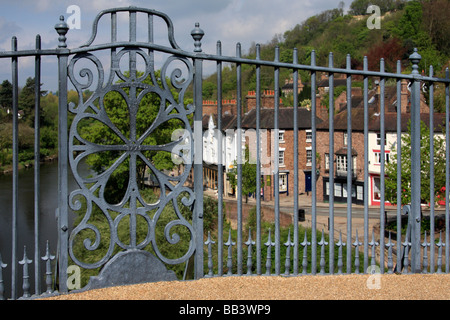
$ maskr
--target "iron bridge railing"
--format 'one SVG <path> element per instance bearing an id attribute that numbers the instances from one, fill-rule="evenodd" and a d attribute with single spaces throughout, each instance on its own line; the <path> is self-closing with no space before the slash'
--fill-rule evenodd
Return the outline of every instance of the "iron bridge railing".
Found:
<path id="1" fill-rule="evenodd" d="M 351 69 L 349 55 L 346 68 L 335 68 L 332 53 L 327 66 L 316 66 L 316 54 L 311 52 L 311 65 L 299 64 L 296 49 L 291 63 L 280 62 L 279 48 L 275 49 L 274 62 L 260 59 L 260 46 L 256 45 L 256 59 L 242 58 L 240 45 L 236 45 L 236 56 L 223 56 L 220 41 L 215 55 L 202 52 L 203 31 L 197 23 L 191 34 L 194 40 L 194 52 L 183 51 L 174 40 L 172 23 L 168 15 L 149 9 L 129 7 L 104 10 L 95 19 L 91 38 L 80 48 L 67 49 L 66 36 L 69 29 L 62 16 L 56 27 L 59 43 L 56 49 L 42 49 L 39 34 L 34 50 L 18 50 L 17 39 L 13 36 L 11 51 L 0 53 L 0 59 L 11 59 L 12 99 L 12 210 L 1 214 L 11 216 L 10 258 L 0 261 L 0 294 L 2 298 L 32 297 L 71 291 L 72 267 L 101 270 L 84 289 L 127 283 L 176 279 L 173 271 L 167 270 L 173 265 L 185 265 L 184 279 L 190 276 L 196 278 L 232 275 L 288 275 L 350 273 L 388 272 L 449 273 L 449 173 L 449 75 L 444 79 L 434 77 L 432 67 L 428 76 L 419 73 L 420 56 L 416 50 L 410 57 L 413 72 L 404 75 L 399 62 L 396 74 L 385 72 L 383 59 L 379 71 L 369 71 L 366 57 L 363 70 Z M 19 58 L 31 57 L 35 58 L 34 161 L 40 163 L 41 58 L 46 56 L 57 58 L 59 121 L 57 205 L 56 214 L 56 244 L 41 241 L 40 165 L 34 165 L 33 257 L 29 255 L 30 243 L 20 259 L 19 205 L 21 201 L 19 178 Z M 437 86 L 445 86 L 445 172 L 434 173 L 434 144 L 431 138 L 429 170 L 432 187 L 436 174 L 445 175 L 445 206 L 442 231 L 435 233 L 436 208 L 432 204 L 428 211 L 430 230 L 422 236 L 420 228 L 422 216 L 421 189 L 421 87 L 424 83 L 428 89 L 428 124 L 431 137 L 435 136 L 434 91 Z M 411 122 L 411 202 L 406 206 L 393 207 L 396 240 L 386 229 L 387 222 L 385 194 L 386 157 L 380 157 L 379 185 L 380 205 L 374 209 L 369 203 L 370 135 L 375 132 L 380 136 L 380 154 L 386 153 L 386 133 L 396 134 L 398 171 L 397 176 L 397 200 L 402 199 L 401 172 L 402 124 L 406 116 Z M 203 124 L 204 113 L 202 96 L 203 68 L 206 63 L 213 63 L 217 71 L 217 103 L 214 142 L 218 213 L 212 213 L 213 228 L 206 231 L 204 218 L 212 212 L 204 212 L 204 151 L 207 128 Z M 321 107 L 316 98 L 321 73 L 326 74 L 329 90 L 329 106 L 335 105 L 334 82 L 337 77 L 345 78 L 346 128 L 338 127 L 333 112 L 319 118 Z M 254 139 L 247 145 L 254 148 L 255 177 L 256 190 L 267 190 L 265 184 L 270 181 L 270 192 L 255 192 L 255 229 L 246 231 L 249 215 L 242 195 L 245 154 L 239 152 L 246 144 L 244 137 Z M 285 68 L 292 72 L 293 106 L 299 105 L 299 71 L 310 73 L 311 101 L 307 119 L 301 117 L 306 110 L 281 106 L 280 72 Z M 379 129 L 371 129 L 372 116 L 369 80 L 378 80 L 380 96 L 384 98 L 388 80 L 396 83 L 396 131 L 385 127 L 388 108 L 383 98 L 379 99 Z M 292 158 L 289 180 L 292 203 L 289 209 L 282 208 L 285 177 L 279 159 L 282 146 L 279 138 L 273 138 L 269 157 L 261 152 L 267 142 L 262 132 L 278 137 L 280 132 L 293 139 L 284 152 L 284 159 Z M 222 100 L 222 71 L 225 63 L 233 65 L 236 73 L 236 97 L 232 125 L 227 121 Z M 346 177 L 339 176 L 333 160 L 338 145 L 337 134 L 346 133 L 346 157 L 352 160 L 354 147 L 363 150 L 356 163 L 347 160 Z M 109 180 L 121 165 L 126 165 L 127 189 L 118 203 L 111 204 L 107 197 Z M 306 145 L 300 138 L 305 129 L 309 132 L 311 190 L 308 190 L 310 206 L 298 195 L 304 191 L 300 172 L 305 170 L 301 157 Z M 255 69 L 256 83 L 254 109 L 246 112 L 241 70 L 245 64 Z M 117 158 L 100 172 L 84 175 L 78 170 L 81 162 L 101 152 L 114 154 Z M 183 158 L 182 173 L 174 176 L 159 168 L 152 157 L 160 151 Z M 184 130 L 182 135 L 160 144 L 150 139 L 164 123 L 176 119 Z M 113 142 L 92 140 L 79 129 L 97 121 L 120 138 Z M 352 96 L 352 84 L 355 77 L 363 81 L 361 111 L 362 131 L 354 127 Z M 118 94 L 128 119 L 126 130 L 113 120 L 106 99 L 113 94 Z M 146 95 L 156 97 L 156 116 L 140 130 L 139 113 L 146 109 L 140 104 Z M 159 190 L 156 202 L 144 197 L 138 167 L 143 166 Z M 358 185 L 363 204 L 355 207 L 351 196 L 345 195 L 346 205 L 335 202 L 339 178 L 348 194 Z M 269 102 L 262 99 L 261 71 L 264 67 L 273 70 L 273 94 Z M 101 258 L 94 262 L 82 261 L 75 248 L 79 237 L 86 252 L 98 250 L 101 242 L 106 247 Z M 237 181 L 235 199 L 230 202 L 226 188 L 230 160 L 235 161 Z M 110 22 L 111 39 L 96 44 L 99 21 L 108 17 Z M 118 14 L 128 14 L 129 36 L 127 40 L 118 40 Z M 162 240 L 174 246 L 186 240 L 183 254 L 175 258 L 160 248 Z M 410 82 L 410 114 L 402 113 L 402 81 Z M 173 206 L 173 220 L 167 223 L 162 236 L 156 234 L 166 206 Z M 328 201 L 325 210 L 329 233 L 318 231 L 324 193 Z M 144 41 L 137 41 L 137 16 L 144 18 L 148 34 Z M 105 219 L 109 234 L 105 240 L 104 230 L 90 220 L 96 212 Z M 345 209 L 345 230 L 336 231 L 337 208 Z M 358 210 L 364 221 L 361 229 L 354 232 L 352 223 Z M 79 98 L 77 104 L 68 104 L 69 84 L 74 88 Z M 308 210 L 309 229 L 304 229 L 299 211 Z M 164 33 L 156 33 L 153 19 L 159 19 L 167 29 Z M 273 105 L 270 121 L 261 122 L 268 103 Z M 155 39 L 162 34 L 167 34 L 169 45 L 157 44 Z M 81 218 L 77 226 L 71 225 L 73 212 L 81 212 Z M 229 145 L 224 133 L 231 128 L 234 144 Z M 119 233 L 124 223 L 127 231 L 126 241 Z M 289 109 L 289 123 L 279 115 Z M 229 147 L 235 157 L 221 156 Z M 75 190 L 69 189 L 71 176 L 76 182 Z M 184 96 L 192 90 L 192 105 Z M 105 56 L 111 60 L 108 68 L 102 60 Z M 136 232 L 143 224 L 145 237 Z M 254 122 L 248 125 L 248 115 L 252 112 Z M 369 227 L 374 220 L 378 225 L 377 231 Z M 179 236 L 178 229 L 185 229 L 187 236 Z M 269 230 L 264 230 L 265 221 L 272 223 Z M 435 199 L 434 188 L 430 188 L 430 198 Z M 234 228 L 228 227 L 226 219 L 233 221 Z M 404 236 L 400 233 L 405 224 L 408 230 Z M 2 275 L 9 271 L 11 283 Z M 128 55 L 128 65 L 120 62 Z M 11 291 L 5 293 L 5 281 Z M 29 281 L 34 278 L 34 292 Z M 290 224 L 281 219 L 287 215 Z M 83 96 L 89 88 L 91 96 Z M 376 218 L 368 218 L 373 210 Z M 186 207 L 191 215 L 185 215 Z"/>

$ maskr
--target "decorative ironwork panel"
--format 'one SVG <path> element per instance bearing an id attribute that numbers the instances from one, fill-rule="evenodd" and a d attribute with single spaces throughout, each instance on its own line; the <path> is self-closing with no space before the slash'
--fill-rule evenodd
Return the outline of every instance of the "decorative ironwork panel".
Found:
<path id="1" fill-rule="evenodd" d="M 116 22 L 115 13 L 124 9 L 102 11 L 95 19 L 92 38 L 84 46 L 86 50 L 73 56 L 68 65 L 68 77 L 78 93 L 78 104 L 69 104 L 69 110 L 74 116 L 69 131 L 69 158 L 71 169 L 80 188 L 70 194 L 69 205 L 72 210 L 84 212 L 84 216 L 71 233 L 69 243 L 69 251 L 72 258 L 77 264 L 85 268 L 96 268 L 105 265 L 118 250 L 135 251 L 150 247 L 158 258 L 166 264 L 176 264 L 184 262 L 195 252 L 194 229 L 180 206 L 185 206 L 190 210 L 195 198 L 193 191 L 186 184 L 192 165 L 192 132 L 190 117 L 194 110 L 193 105 L 184 105 L 184 95 L 193 78 L 193 64 L 183 56 L 171 55 L 165 61 L 160 70 L 155 70 L 153 49 L 145 51 L 135 43 L 136 23 L 136 11 L 147 13 L 149 20 L 149 39 L 154 14 L 165 19 L 169 32 L 169 39 L 173 49 L 178 48 L 173 38 L 171 21 L 151 10 L 130 9 L 130 41 L 127 46 L 115 47 Z M 155 231 L 166 206 L 173 206 L 176 217 L 164 226 L 165 241 L 173 245 L 182 240 L 175 230 L 186 228 L 190 237 L 188 250 L 176 258 L 166 256 L 160 249 Z M 107 13 L 112 15 L 109 77 L 105 76 L 105 68 L 101 60 L 88 50 L 97 32 L 98 20 Z M 94 251 L 105 245 L 102 257 L 95 261 L 81 261 L 74 249 L 74 243 L 81 239 L 86 250 Z M 146 176 L 159 190 L 159 196 L 155 198 L 145 197 L 143 190 Z M 182 164 L 183 170 L 177 175 L 171 175 L 160 165 L 166 161 Z M 97 163 L 90 175 L 83 173 L 83 162 Z M 94 223 L 100 216 L 108 225 L 107 234 Z M 123 182 L 125 191 L 117 193 L 115 189 L 118 176 Z M 138 224 L 144 223 L 145 231 L 143 237 L 138 234 Z M 119 227 L 126 225 L 127 236 L 119 235 Z M 137 60 L 143 61 L 143 69 L 138 71 Z M 93 126 L 96 132 L 83 130 L 86 126 Z M 175 123 L 180 130 L 168 133 Z M 95 89 L 86 96 L 86 90 L 92 88 L 96 81 Z M 123 63 L 129 66 L 123 71 Z"/>

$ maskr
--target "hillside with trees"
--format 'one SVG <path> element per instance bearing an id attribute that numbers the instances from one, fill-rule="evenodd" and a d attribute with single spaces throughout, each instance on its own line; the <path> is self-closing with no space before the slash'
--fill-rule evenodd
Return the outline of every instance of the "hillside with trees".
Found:
<path id="1" fill-rule="evenodd" d="M 351 68 L 362 69 L 364 55 L 368 58 L 369 70 L 378 71 L 380 58 L 385 59 L 385 72 L 396 72 L 397 59 L 402 62 L 402 72 L 411 72 L 409 57 L 415 47 L 422 57 L 419 68 L 428 75 L 430 65 L 434 66 L 434 76 L 443 77 L 450 58 L 450 21 L 447 16 L 450 11 L 450 2 L 445 0 L 355 0 L 350 5 L 348 12 L 344 14 L 344 2 L 339 3 L 338 8 L 327 10 L 308 18 L 283 34 L 277 34 L 269 42 L 260 45 L 260 56 L 262 60 L 274 61 L 275 48 L 279 46 L 281 62 L 292 63 L 294 47 L 298 50 L 299 64 L 311 65 L 311 51 L 315 49 L 317 65 L 328 66 L 328 54 L 333 51 L 334 67 L 346 68 L 346 55 L 351 54 Z M 236 98 L 236 71 L 234 65 L 226 65 L 222 71 L 223 87 L 223 99 Z M 242 93 L 256 89 L 256 72 L 254 66 L 242 65 Z M 370 4 L 378 5 L 381 10 L 380 29 L 368 29 L 367 22 L 372 13 L 365 13 Z M 204 80 L 203 99 L 213 99 L 217 98 L 216 85 L 216 73 Z M 262 67 L 261 72 L 261 81 L 262 89 L 273 88 L 273 69 Z M 280 85 L 291 76 L 291 70 L 280 69 Z M 256 58 L 256 44 L 252 44 L 244 58 Z M 300 72 L 303 84 L 310 81 L 308 72 Z"/>

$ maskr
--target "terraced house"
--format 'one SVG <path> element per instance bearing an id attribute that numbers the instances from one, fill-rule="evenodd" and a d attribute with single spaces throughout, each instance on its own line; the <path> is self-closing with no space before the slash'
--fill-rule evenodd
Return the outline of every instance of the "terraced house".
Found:
<path id="1" fill-rule="evenodd" d="M 294 157 L 293 153 L 294 139 L 294 107 L 279 106 L 279 129 L 274 130 L 274 90 L 265 90 L 261 96 L 260 121 L 260 135 L 261 173 L 262 187 L 260 191 L 263 200 L 272 200 L 274 195 L 273 175 L 274 161 L 278 161 L 279 171 L 279 191 L 281 195 L 292 196 L 294 188 Z M 235 108 L 223 108 L 222 123 L 222 133 L 217 132 L 217 102 L 205 101 L 204 106 L 215 106 L 215 108 L 206 108 L 203 115 L 204 145 L 204 159 L 205 163 L 204 176 L 206 180 L 206 188 L 217 189 L 217 167 L 218 161 L 217 140 L 220 136 L 222 140 L 222 161 L 227 171 L 231 170 L 237 158 L 237 132 Z M 299 193 L 307 193 L 311 191 L 312 150 L 311 113 L 307 108 L 298 107 L 299 163 Z M 242 139 L 241 143 L 242 153 L 248 145 L 250 160 L 256 163 L 256 99 L 255 92 L 249 92 L 246 98 L 247 112 L 242 115 Z M 224 181 L 224 192 L 230 194 L 236 193 L 229 184 L 225 172 Z M 274 149 L 274 139 L 278 139 L 278 153 Z M 320 123 L 322 119 L 316 118 L 316 123 Z"/>
<path id="2" fill-rule="evenodd" d="M 384 137 L 381 136 L 381 92 L 378 86 L 368 92 L 368 142 L 364 142 L 364 105 L 361 88 L 352 88 L 351 95 L 351 168 L 349 165 L 348 158 L 350 142 L 347 122 L 349 117 L 347 107 L 347 100 L 345 90 L 335 101 L 335 115 L 333 119 L 334 133 L 331 139 L 330 134 L 330 123 L 328 119 L 317 126 L 317 153 L 320 157 L 318 168 L 320 173 L 317 182 L 317 189 L 318 199 L 329 201 L 331 191 L 334 196 L 334 200 L 338 202 L 347 202 L 347 197 L 350 193 L 347 187 L 347 172 L 351 169 L 351 195 L 353 203 L 364 204 L 364 156 L 367 149 L 368 163 L 368 204 L 374 206 L 380 205 L 381 197 L 380 179 L 382 152 L 384 151 L 385 166 L 389 163 L 396 154 L 397 147 L 397 106 L 400 105 L 401 135 L 408 134 L 408 123 L 410 119 L 411 96 L 407 82 L 403 81 L 401 87 L 401 100 L 397 101 L 397 86 L 386 86 L 384 90 Z M 445 125 L 445 114 L 435 113 L 434 118 L 434 133 L 442 136 L 442 129 Z M 422 93 L 420 100 L 420 107 L 421 119 L 427 126 L 429 123 L 429 108 Z M 333 139 L 333 152 L 330 157 L 330 143 Z M 384 205 L 391 205 L 387 200 Z"/>

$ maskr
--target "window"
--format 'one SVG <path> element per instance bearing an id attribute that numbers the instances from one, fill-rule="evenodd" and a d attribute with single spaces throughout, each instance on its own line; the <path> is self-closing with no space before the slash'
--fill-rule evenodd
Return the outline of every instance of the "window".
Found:
<path id="1" fill-rule="evenodd" d="M 353 165 L 352 163 L 352 168 L 348 168 L 348 164 L 347 157 L 346 155 L 337 155 L 336 158 L 336 168 L 337 174 L 343 175 L 341 174 L 347 174 L 348 169 L 350 169 L 352 170 L 352 174 L 355 174 L 356 166 L 356 156 L 354 156 L 352 157 Z"/>
<path id="2" fill-rule="evenodd" d="M 381 152 L 377 150 L 375 151 L 374 152 L 374 157 L 375 159 L 374 164 L 378 165 L 381 164 Z M 385 163 L 389 163 L 390 153 L 391 152 L 385 152 Z"/>
<path id="3" fill-rule="evenodd" d="M 312 164 L 312 150 L 308 148 L 307 147 L 306 154 L 306 164 L 307 166 L 311 166 Z"/>
<path id="4" fill-rule="evenodd" d="M 311 143 L 312 141 L 312 130 L 306 130 L 306 141 L 307 143 Z"/>
<path id="5" fill-rule="evenodd" d="M 285 153 L 284 149 L 280 149 L 279 152 L 279 164 L 280 166 L 284 166 L 284 159 Z"/>
<path id="6" fill-rule="evenodd" d="M 336 170 L 339 171 L 347 171 L 347 156 L 343 155 L 337 155 L 336 160 Z"/>
<path id="7" fill-rule="evenodd" d="M 373 199 L 379 201 L 381 199 L 380 182 L 380 178 L 374 177 L 373 180 L 373 191 L 372 189 L 373 195 Z"/>
<path id="8" fill-rule="evenodd" d="M 377 145 L 381 145 L 381 135 L 379 132 L 377 135 Z M 386 145 L 386 133 L 384 136 L 384 145 Z"/>
<path id="9" fill-rule="evenodd" d="M 344 146 L 347 146 L 348 144 L 348 136 L 347 132 L 344 132 L 343 135 L 343 140 Z"/>
<path id="10" fill-rule="evenodd" d="M 286 173 L 280 173 L 279 176 L 279 192 L 285 192 L 287 191 L 288 181 L 288 177 Z"/>
<path id="11" fill-rule="evenodd" d="M 330 168 L 330 158 L 328 153 L 325 153 L 325 170 L 329 170 Z"/>
<path id="12" fill-rule="evenodd" d="M 364 200 L 364 190 L 363 186 L 358 185 L 356 186 L 357 190 L 357 200 Z"/>
<path id="13" fill-rule="evenodd" d="M 334 186 L 334 196 L 337 197 L 342 197 L 342 184 L 340 183 L 335 183 Z"/>
<path id="14" fill-rule="evenodd" d="M 284 138 L 285 131 L 283 130 L 279 130 L 278 133 L 279 138 L 279 142 L 285 143 Z"/>

